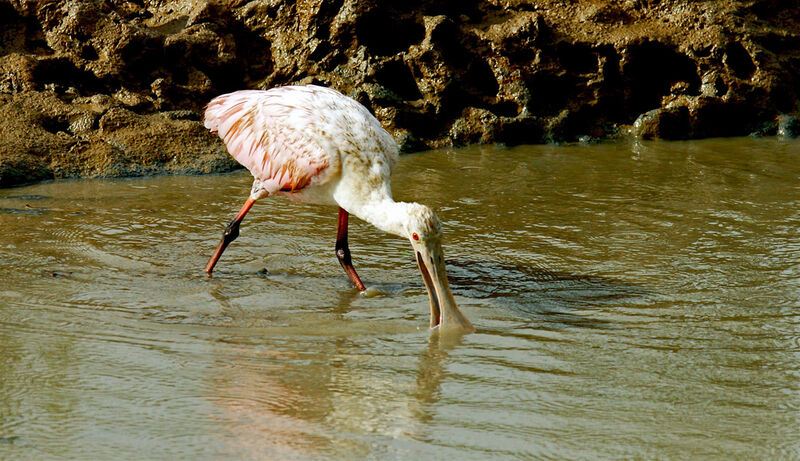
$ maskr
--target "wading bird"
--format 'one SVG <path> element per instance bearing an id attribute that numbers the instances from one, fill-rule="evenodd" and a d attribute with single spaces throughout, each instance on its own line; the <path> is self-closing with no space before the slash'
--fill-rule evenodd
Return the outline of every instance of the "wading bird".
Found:
<path id="1" fill-rule="evenodd" d="M 332 89 L 309 85 L 274 88 L 266 91 L 244 90 L 216 97 L 206 106 L 204 126 L 221 137 L 231 155 L 255 176 L 249 198 L 227 227 L 205 270 L 210 274 L 224 250 L 239 234 L 239 225 L 256 200 L 272 195 L 283 195 L 300 202 L 335 205 L 339 207 L 337 240 L 335 246 L 336 256 L 353 284 L 362 292 L 365 287 L 352 265 L 347 235 L 348 217 L 352 214 L 386 232 L 410 239 L 418 266 L 427 289 L 430 303 L 430 326 L 448 330 L 474 331 L 473 326 L 458 308 L 449 288 L 441 244 L 441 224 L 435 213 L 424 204 L 396 202 L 392 198 L 390 175 L 398 159 L 398 147 L 391 136 L 364 106 Z"/>

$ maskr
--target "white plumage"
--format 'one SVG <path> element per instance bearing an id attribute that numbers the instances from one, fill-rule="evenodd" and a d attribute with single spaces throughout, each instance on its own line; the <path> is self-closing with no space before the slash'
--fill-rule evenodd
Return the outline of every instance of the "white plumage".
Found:
<path id="1" fill-rule="evenodd" d="M 416 252 L 417 262 L 428 290 L 431 306 L 431 327 L 472 331 L 473 327 L 456 306 L 448 285 L 440 242 L 442 228 L 434 212 L 424 205 L 393 201 L 389 178 L 398 158 L 398 148 L 392 137 L 369 112 L 364 106 L 332 89 L 309 85 L 274 88 L 267 91 L 245 90 L 219 96 L 208 104 L 205 114 L 205 126 L 223 139 L 230 154 L 251 172 L 255 178 L 250 197 L 226 230 L 206 269 L 209 274 L 227 245 L 237 237 L 239 224 L 256 200 L 271 195 L 286 195 L 295 200 L 312 203 L 335 204 L 340 207 L 336 250 L 341 264 L 356 287 L 363 290 L 364 286 L 351 264 L 347 238 L 347 215 L 353 214 L 383 230 L 409 239 Z"/>

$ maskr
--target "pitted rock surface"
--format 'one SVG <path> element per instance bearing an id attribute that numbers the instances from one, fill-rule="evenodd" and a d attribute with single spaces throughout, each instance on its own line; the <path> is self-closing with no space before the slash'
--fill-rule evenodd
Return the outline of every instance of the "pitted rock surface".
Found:
<path id="1" fill-rule="evenodd" d="M 531 143 L 597 140 L 631 134 L 643 138 L 683 139 L 754 134 L 796 136 L 800 106 L 800 1 L 599 0 L 583 2 L 544 0 L 435 1 L 283 0 L 226 1 L 0 0 L 0 187 L 51 178 L 229 171 L 236 167 L 217 138 L 203 130 L 201 120 L 204 104 L 220 93 L 247 88 L 264 89 L 285 84 L 314 83 L 336 88 L 367 106 L 406 151 L 473 143 Z"/>

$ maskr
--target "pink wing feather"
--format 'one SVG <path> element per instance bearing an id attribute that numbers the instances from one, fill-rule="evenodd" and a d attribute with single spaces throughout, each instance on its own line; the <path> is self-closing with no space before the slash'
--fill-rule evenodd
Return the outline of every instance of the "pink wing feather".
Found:
<path id="1" fill-rule="evenodd" d="M 270 194 L 283 190 L 295 191 L 307 186 L 330 165 L 330 155 L 303 132 L 304 125 L 313 125 L 313 114 L 299 101 L 295 104 L 286 92 L 274 91 L 243 90 L 213 98 L 206 108 L 204 122 L 206 128 L 217 133 L 223 139 L 230 154 L 259 180 Z"/>

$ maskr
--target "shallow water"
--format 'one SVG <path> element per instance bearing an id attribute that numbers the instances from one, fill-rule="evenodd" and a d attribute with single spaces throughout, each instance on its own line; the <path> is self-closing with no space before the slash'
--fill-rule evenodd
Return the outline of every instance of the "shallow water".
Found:
<path id="1" fill-rule="evenodd" d="M 0 191 L 0 459 L 46 459 L 50 458 L 425 459 L 455 456 L 464 459 L 575 458 L 800 458 L 800 143 L 765 138 L 690 142 L 572 146 L 480 147 L 403 156 L 394 180 L 395 198 L 434 205 L 445 225 L 445 250 L 455 298 L 479 331 L 458 339 L 441 339 L 429 332 L 427 296 L 408 244 L 352 218 L 350 234 L 354 263 L 374 296 L 361 296 L 350 286 L 333 253 L 337 210 L 271 198 L 257 203 L 211 279 L 201 272 L 223 229 L 248 194 L 251 180 L 246 172 L 216 176 L 56 182 Z"/>

